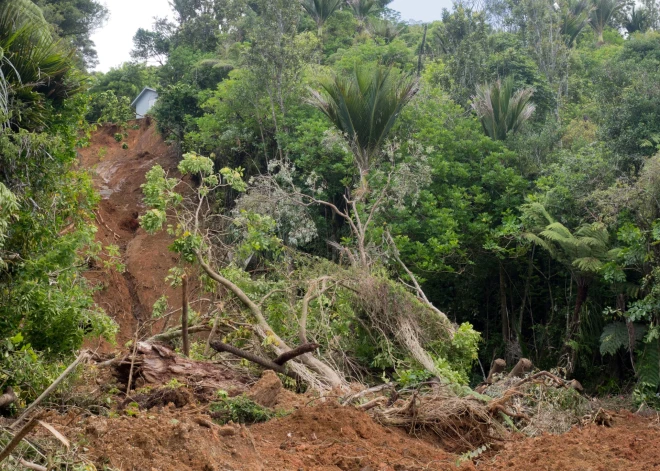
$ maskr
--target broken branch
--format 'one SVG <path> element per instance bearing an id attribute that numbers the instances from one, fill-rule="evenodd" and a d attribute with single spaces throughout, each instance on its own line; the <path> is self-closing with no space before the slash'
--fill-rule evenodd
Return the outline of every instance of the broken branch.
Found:
<path id="1" fill-rule="evenodd" d="M 269 369 L 297 380 L 301 378 L 294 372 L 288 371 L 285 367 L 270 360 L 258 356 L 254 354 L 216 340 L 213 340 L 208 343 L 213 349 L 219 352 L 224 352 L 231 353 L 239 357 L 246 359 L 263 367 Z"/>
<path id="2" fill-rule="evenodd" d="M 287 362 L 301 355 L 317 350 L 321 346 L 316 343 L 306 343 L 288 351 L 282 354 L 276 358 L 273 362 L 278 365 L 282 365 Z"/>

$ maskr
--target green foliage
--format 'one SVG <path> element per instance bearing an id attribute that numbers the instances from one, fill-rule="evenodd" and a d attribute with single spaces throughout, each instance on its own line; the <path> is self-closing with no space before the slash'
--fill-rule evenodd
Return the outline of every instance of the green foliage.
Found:
<path id="1" fill-rule="evenodd" d="M 102 124 L 112 124 L 125 127 L 128 120 L 134 119 L 135 115 L 130 105 L 132 100 L 125 96 L 118 97 L 113 90 L 109 90 L 92 94 L 86 118 L 90 122 Z M 115 140 L 119 143 L 122 139 L 122 134 L 115 134 Z"/>
<path id="2" fill-rule="evenodd" d="M 209 405 L 209 409 L 213 415 L 215 421 L 221 424 L 225 424 L 229 422 L 244 424 L 253 424 L 267 421 L 279 415 L 277 413 L 256 403 L 244 395 L 237 396 L 232 398 L 228 397 L 223 391 L 224 394 L 218 394 L 219 401 L 213 402 Z"/>
<path id="3" fill-rule="evenodd" d="M 356 67 L 351 75 L 346 78 L 339 76 L 321 81 L 322 92 L 313 92 L 313 102 L 341 132 L 346 134 L 355 156 L 357 166 L 363 174 L 367 172 L 380 151 L 402 108 L 412 99 L 417 89 L 415 81 L 403 79 L 392 69 L 386 69 L 379 67 L 375 69 Z"/>
<path id="4" fill-rule="evenodd" d="M 505 140 L 509 133 L 516 133 L 531 117 L 535 110 L 535 106 L 531 101 L 533 89 L 522 89 L 514 91 L 512 78 L 508 77 L 503 80 L 498 79 L 495 83 L 478 86 L 476 92 L 472 106 L 480 119 L 485 133 L 494 140 Z"/>

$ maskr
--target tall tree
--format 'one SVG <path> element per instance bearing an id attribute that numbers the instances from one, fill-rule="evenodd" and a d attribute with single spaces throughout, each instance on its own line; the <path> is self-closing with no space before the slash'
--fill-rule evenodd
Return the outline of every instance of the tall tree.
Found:
<path id="1" fill-rule="evenodd" d="M 363 25 L 367 17 L 373 15 L 382 9 L 381 4 L 376 0 L 347 0 L 348 4 L 351 8 L 361 25 Z"/>
<path id="2" fill-rule="evenodd" d="M 569 0 L 564 8 L 562 12 L 561 25 L 561 33 L 565 38 L 567 47 L 573 47 L 577 38 L 584 29 L 589 24 L 590 18 L 590 14 L 593 6 L 590 0 Z"/>
<path id="3" fill-rule="evenodd" d="M 593 0 L 593 8 L 590 15 L 590 24 L 594 31 L 598 42 L 602 44 L 604 41 L 603 36 L 603 32 L 613 15 L 622 8 L 626 4 L 620 0 Z"/>
<path id="4" fill-rule="evenodd" d="M 638 8 L 637 10 L 633 4 L 631 11 L 626 17 L 624 24 L 626 31 L 630 34 L 637 32 L 645 32 L 650 27 L 651 19 L 648 10 L 644 8 Z"/>
<path id="5" fill-rule="evenodd" d="M 500 79 L 491 84 L 484 84 L 477 87 L 477 93 L 473 98 L 472 107 L 479 117 L 485 133 L 494 140 L 505 140 L 508 134 L 518 132 L 531 117 L 535 110 L 535 106 L 531 101 L 534 89 L 526 88 L 514 91 L 513 77 L 508 76 L 504 80 Z"/>
<path id="6" fill-rule="evenodd" d="M 317 25 L 318 29 L 318 38 L 322 37 L 323 26 L 327 20 L 339 7 L 343 2 L 343 0 L 301 0 L 301 3 L 306 12 L 313 18 Z"/>
<path id="7" fill-rule="evenodd" d="M 562 352 L 567 355 L 568 369 L 571 373 L 575 369 L 578 349 L 576 339 L 580 330 L 584 305 L 588 299 L 589 289 L 596 275 L 609 257 L 610 251 L 609 233 L 602 223 L 584 224 L 572 232 L 562 224 L 556 221 L 550 216 L 542 205 L 532 204 L 526 208 L 527 213 L 538 221 L 544 221 L 549 223 L 535 232 L 524 233 L 526 238 L 548 251 L 550 255 L 565 266 L 570 272 L 577 289 L 573 311 L 567 323 L 567 332 Z"/>
<path id="8" fill-rule="evenodd" d="M 36 4 L 42 8 L 45 19 L 54 26 L 56 35 L 70 42 L 77 50 L 82 59 L 85 66 L 91 68 L 97 64 L 97 54 L 91 36 L 95 30 L 99 28 L 108 17 L 109 13 L 104 4 L 96 0 L 37 0 Z"/>

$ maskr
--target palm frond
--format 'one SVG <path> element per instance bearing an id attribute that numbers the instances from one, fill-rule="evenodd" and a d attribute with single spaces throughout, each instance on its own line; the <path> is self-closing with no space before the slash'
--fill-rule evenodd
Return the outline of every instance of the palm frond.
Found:
<path id="1" fill-rule="evenodd" d="M 361 171 L 367 172 L 394 124 L 402 108 L 411 100 L 418 90 L 417 81 L 409 77 L 401 77 L 390 68 L 379 67 L 373 68 L 356 67 L 350 76 L 335 76 L 324 79 L 321 83 L 321 92 L 312 90 L 310 102 L 325 114 L 338 129 L 347 136 L 354 151 L 356 162 Z"/>
<path id="2" fill-rule="evenodd" d="M 572 264 L 580 270 L 584 272 L 591 272 L 596 273 L 603 265 L 602 261 L 597 258 L 593 257 L 581 257 L 583 258 L 578 258 L 574 260 Z"/>
<path id="3" fill-rule="evenodd" d="M 339 7 L 342 4 L 343 0 L 300 0 L 302 6 L 305 10 L 316 23 L 319 28 L 323 26 L 327 20 Z"/>
<path id="4" fill-rule="evenodd" d="M 485 133 L 494 140 L 505 140 L 508 134 L 518 132 L 534 113 L 536 107 L 531 101 L 534 92 L 532 88 L 521 89 L 514 91 L 513 77 L 508 77 L 503 80 L 499 79 L 491 84 L 484 84 L 477 86 L 476 93 L 472 98 L 472 108 L 480 119 Z"/>

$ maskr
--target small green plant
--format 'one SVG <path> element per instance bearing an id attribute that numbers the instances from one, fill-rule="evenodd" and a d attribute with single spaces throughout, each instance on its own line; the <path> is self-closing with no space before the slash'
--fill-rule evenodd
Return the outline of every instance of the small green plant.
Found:
<path id="1" fill-rule="evenodd" d="M 123 139 L 123 134 L 121 133 L 115 133 L 114 136 L 114 140 L 117 142 L 121 142 Z"/>
<path id="2" fill-rule="evenodd" d="M 98 149 L 97 154 L 99 158 L 99 159 L 103 159 L 107 154 L 108 150 L 107 147 L 103 146 Z"/>
<path id="3" fill-rule="evenodd" d="M 127 143 L 125 141 L 122 145 L 122 149 L 127 150 L 129 147 Z"/>
<path id="4" fill-rule="evenodd" d="M 457 467 L 461 466 L 464 462 L 473 460 L 477 458 L 487 450 L 489 449 L 489 445 L 485 444 L 473 450 L 467 452 L 463 454 L 457 459 L 456 464 Z"/>
<path id="5" fill-rule="evenodd" d="M 166 383 L 164 387 L 170 389 L 178 389 L 184 386 L 185 385 L 178 380 L 179 379 L 173 378 L 167 383 Z"/>
<path id="6" fill-rule="evenodd" d="M 138 416 L 140 411 L 139 408 L 139 404 L 135 402 L 132 402 L 128 404 L 128 405 L 125 409 L 125 414 L 131 417 L 136 417 Z"/>
<path id="7" fill-rule="evenodd" d="M 244 395 L 239 396 L 232 398 L 227 397 L 226 391 L 218 391 L 217 395 L 220 400 L 212 403 L 209 408 L 216 422 L 223 424 L 230 422 L 251 424 L 268 421 L 279 414 L 256 403 Z"/>

